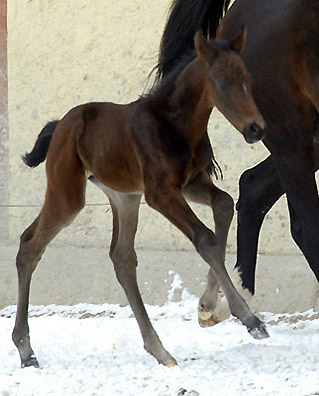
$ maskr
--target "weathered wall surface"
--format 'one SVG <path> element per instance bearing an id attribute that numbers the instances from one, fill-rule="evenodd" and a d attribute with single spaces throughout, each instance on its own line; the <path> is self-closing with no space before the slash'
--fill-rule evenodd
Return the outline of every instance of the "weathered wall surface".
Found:
<path id="1" fill-rule="evenodd" d="M 30 170 L 21 162 L 20 155 L 31 149 L 38 133 L 47 121 L 62 117 L 69 108 L 86 101 L 110 101 L 125 103 L 135 99 L 143 92 L 149 72 L 156 63 L 159 44 L 171 0 L 96 0 L 92 2 L 85 0 L 8 0 L 8 34 L 10 145 L 10 204 L 15 206 L 10 209 L 10 242 L 16 243 L 20 234 L 39 212 L 43 199 L 46 185 L 43 166 Z M 245 143 L 243 139 L 223 118 L 218 112 L 214 112 L 210 124 L 210 134 L 216 157 L 224 171 L 224 180 L 217 185 L 226 190 L 236 199 L 238 195 L 238 179 L 243 170 L 252 166 L 268 155 L 261 143 L 250 146 Z M 79 246 L 104 246 L 110 240 L 111 224 L 110 209 L 103 194 L 94 187 L 88 185 L 87 206 L 70 227 L 62 232 L 53 243 L 57 246 L 71 244 Z M 139 230 L 137 236 L 137 246 L 152 249 L 191 249 L 189 242 L 162 217 L 142 203 Z M 290 237 L 285 199 L 282 199 L 269 214 L 261 236 L 261 253 L 293 254 L 298 252 Z M 195 209 L 202 219 L 212 226 L 211 214 L 208 208 L 200 209 L 195 205 Z M 229 241 L 229 252 L 236 251 L 234 220 Z"/>

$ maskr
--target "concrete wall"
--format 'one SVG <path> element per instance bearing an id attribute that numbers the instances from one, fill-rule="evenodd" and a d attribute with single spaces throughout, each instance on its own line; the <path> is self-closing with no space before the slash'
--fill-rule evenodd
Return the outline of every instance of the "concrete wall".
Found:
<path id="1" fill-rule="evenodd" d="M 144 90 L 149 72 L 156 63 L 159 44 L 171 0 L 96 0 L 92 2 L 85 0 L 8 0 L 8 69 L 9 73 L 10 171 L 9 194 L 11 207 L 9 211 L 9 243 L 16 243 L 21 233 L 40 211 L 46 185 L 43 165 L 35 169 L 29 169 L 21 162 L 20 155 L 31 149 L 38 133 L 47 121 L 62 117 L 69 108 L 86 101 L 110 101 L 125 103 L 137 98 Z M 216 157 L 224 171 L 224 181 L 216 183 L 236 199 L 238 195 L 238 179 L 243 170 L 252 166 L 267 156 L 267 152 L 261 143 L 249 146 L 218 112 L 214 112 L 210 124 L 210 134 Z M 88 186 L 87 206 L 70 227 L 59 235 L 53 243 L 57 246 L 69 245 L 99 247 L 109 243 L 111 228 L 111 218 L 110 209 L 103 194 L 93 186 Z M 137 246 L 152 249 L 192 249 L 184 236 L 159 215 L 147 207 L 144 202 L 141 208 L 140 225 L 137 237 Z M 260 252 L 270 254 L 294 254 L 298 252 L 290 237 L 285 198 L 270 212 L 262 233 Z M 202 210 L 195 206 L 195 211 L 212 227 L 211 212 L 206 208 Z M 234 220 L 229 240 L 228 251 L 233 253 L 236 249 Z"/>

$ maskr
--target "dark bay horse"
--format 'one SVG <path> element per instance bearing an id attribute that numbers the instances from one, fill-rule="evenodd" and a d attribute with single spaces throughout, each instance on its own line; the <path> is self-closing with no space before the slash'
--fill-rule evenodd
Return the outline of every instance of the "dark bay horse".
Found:
<path id="1" fill-rule="evenodd" d="M 172 5 L 169 17 L 163 34 L 159 59 L 159 77 L 166 75 L 182 55 L 193 46 L 191 37 L 196 29 L 202 28 L 207 36 L 225 39 L 231 37 L 242 24 L 247 28 L 248 35 L 245 49 L 242 55 L 244 61 L 253 78 L 252 86 L 254 98 L 268 126 L 263 142 L 271 154 L 267 159 L 253 168 L 243 173 L 240 180 L 240 195 L 238 203 L 237 258 L 236 267 L 240 275 L 242 286 L 253 294 L 255 289 L 255 279 L 256 257 L 260 227 L 267 213 L 282 194 L 286 193 L 289 210 L 292 236 L 304 255 L 317 279 L 319 280 L 319 207 L 318 194 L 314 174 L 319 165 L 319 145 L 312 142 L 318 140 L 319 82 L 319 0 L 236 0 L 228 10 L 230 0 L 175 0 Z M 216 302 L 216 285 L 209 281 L 206 291 L 199 304 L 199 316 L 202 312 L 206 318 L 214 309 Z M 218 23 L 226 11 L 226 15 L 217 30 Z"/>
<path id="2" fill-rule="evenodd" d="M 19 294 L 15 327 L 13 331 L 13 340 L 19 351 L 22 366 L 39 366 L 31 346 L 28 323 L 28 308 L 31 277 L 46 247 L 62 228 L 70 224 L 84 205 L 87 178 L 103 190 L 110 202 L 113 215 L 113 231 L 110 252 L 118 281 L 122 286 L 137 320 L 144 342 L 145 349 L 161 363 L 167 366 L 175 365 L 176 361 L 164 348 L 148 317 L 138 288 L 136 276 L 137 259 L 134 247 L 134 241 L 138 219 L 138 211 L 142 194 L 149 206 L 160 212 L 190 239 L 198 252 L 209 265 L 226 295 L 233 314 L 241 320 L 255 338 L 268 337 L 265 327 L 251 311 L 244 300 L 235 289 L 224 266 L 224 258 L 228 231 L 233 215 L 233 200 L 227 193 L 217 188 L 212 182 L 205 171 L 212 159 L 212 152 L 207 133 L 207 123 L 213 107 L 217 106 L 243 135 L 247 141 L 253 142 L 263 138 L 265 124 L 252 97 L 250 77 L 239 55 L 244 49 L 246 33 L 245 29 L 239 29 L 232 39 L 207 41 L 203 34 L 199 32 L 195 35 L 195 53 L 191 54 L 149 94 L 132 103 L 125 105 L 110 103 L 91 103 L 74 107 L 59 121 L 47 125 L 40 134 L 31 153 L 26 155 L 25 162 L 30 166 L 35 166 L 46 159 L 47 188 L 44 205 L 39 215 L 22 235 L 16 261 L 19 283 Z M 216 226 L 214 233 L 198 219 L 187 203 L 184 197 L 196 202 L 208 205 L 212 208 Z"/>

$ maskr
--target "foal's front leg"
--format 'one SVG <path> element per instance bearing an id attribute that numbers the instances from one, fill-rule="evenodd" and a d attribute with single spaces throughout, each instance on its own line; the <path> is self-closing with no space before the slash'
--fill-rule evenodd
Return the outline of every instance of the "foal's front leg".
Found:
<path id="1" fill-rule="evenodd" d="M 110 256 L 113 262 L 117 278 L 123 288 L 138 323 L 144 342 L 144 348 L 160 363 L 166 366 L 174 366 L 177 364 L 175 359 L 165 349 L 152 325 L 148 316 L 139 291 L 136 275 L 137 259 L 136 253 L 134 249 L 134 240 L 137 228 L 138 214 L 141 196 L 139 195 L 120 194 L 110 190 L 105 191 L 111 204 L 113 215 L 113 234 L 110 252 Z"/>
<path id="2" fill-rule="evenodd" d="M 145 191 L 145 198 L 147 203 L 152 207 L 161 213 L 182 231 L 192 242 L 198 252 L 210 267 L 224 291 L 228 301 L 231 313 L 239 319 L 245 324 L 251 334 L 256 338 L 264 338 L 269 336 L 263 324 L 250 310 L 244 299 L 240 296 L 230 279 L 224 265 L 224 253 L 215 234 L 202 223 L 196 216 L 187 203 L 178 189 L 169 185 L 161 185 L 161 188 L 151 188 L 148 186 Z"/>
<path id="3" fill-rule="evenodd" d="M 215 226 L 215 233 L 223 253 L 223 258 L 225 261 L 225 254 L 228 234 L 234 211 L 234 207 L 233 200 L 229 194 L 215 186 L 210 178 L 205 172 L 201 172 L 198 176 L 183 189 L 183 195 L 192 202 L 208 205 L 212 209 Z M 207 276 L 207 282 L 205 291 L 199 301 L 198 310 L 198 316 L 199 324 L 203 327 L 212 326 L 229 317 L 230 311 L 224 295 L 221 302 L 221 295 L 218 291 L 220 286 L 213 271 L 210 269 Z"/>

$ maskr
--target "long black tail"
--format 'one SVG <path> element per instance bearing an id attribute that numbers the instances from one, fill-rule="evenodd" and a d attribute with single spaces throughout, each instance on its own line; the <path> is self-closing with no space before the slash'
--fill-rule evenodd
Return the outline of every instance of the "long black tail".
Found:
<path id="1" fill-rule="evenodd" d="M 26 165 L 30 167 L 36 167 L 45 160 L 54 131 L 59 121 L 55 120 L 46 124 L 39 134 L 34 146 L 31 152 L 25 154 L 22 158 Z"/>
<path id="2" fill-rule="evenodd" d="M 159 80 L 172 70 L 176 64 L 185 53 L 187 51 L 194 48 L 194 36 L 197 30 L 202 29 L 204 33 L 207 37 L 215 37 L 217 28 L 221 19 L 227 11 L 231 0 L 174 0 L 171 6 L 169 16 L 164 31 L 161 42 L 157 68 L 157 80 Z"/>

